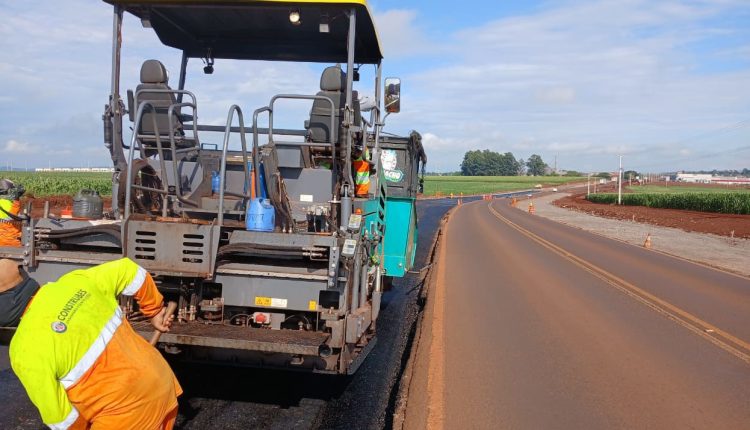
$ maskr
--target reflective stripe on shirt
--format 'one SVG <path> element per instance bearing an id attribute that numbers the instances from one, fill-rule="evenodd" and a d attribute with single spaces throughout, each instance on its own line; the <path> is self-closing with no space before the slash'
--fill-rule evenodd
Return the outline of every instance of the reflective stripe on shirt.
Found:
<path id="1" fill-rule="evenodd" d="M 114 314 L 106 324 L 85 354 L 71 370 L 64 377 L 59 380 L 66 390 L 76 383 L 91 367 L 104 351 L 107 345 L 113 337 L 115 332 L 122 322 L 122 313 L 119 307 L 117 307 Z"/>
<path id="2" fill-rule="evenodd" d="M 133 296 L 141 287 L 145 281 L 148 273 L 146 270 L 139 266 L 138 266 L 136 274 L 134 278 L 124 289 L 121 294 L 128 296 Z"/>
<path id="3" fill-rule="evenodd" d="M 46 424 L 53 430 L 66 430 L 75 423 L 79 416 L 77 409 L 74 406 L 71 411 L 65 419 L 61 422 L 53 424 Z"/>

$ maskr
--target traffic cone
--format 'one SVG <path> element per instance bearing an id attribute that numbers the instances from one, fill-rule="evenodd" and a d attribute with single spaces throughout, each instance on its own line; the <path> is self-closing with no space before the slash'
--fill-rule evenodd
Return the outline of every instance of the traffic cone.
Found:
<path id="1" fill-rule="evenodd" d="M 651 248 L 651 237 L 650 233 L 648 233 L 643 245 L 644 248 L 649 249 Z"/>
<path id="2" fill-rule="evenodd" d="M 517 205 L 517 199 L 514 197 L 511 202 L 511 206 L 515 208 Z"/>
<path id="3" fill-rule="evenodd" d="M 530 201 L 529 204 L 528 209 L 528 213 L 530 214 L 534 214 L 535 212 L 535 208 L 532 201 Z"/>
<path id="4" fill-rule="evenodd" d="M 457 200 L 457 206 L 462 204 L 462 199 L 460 198 L 458 199 Z"/>

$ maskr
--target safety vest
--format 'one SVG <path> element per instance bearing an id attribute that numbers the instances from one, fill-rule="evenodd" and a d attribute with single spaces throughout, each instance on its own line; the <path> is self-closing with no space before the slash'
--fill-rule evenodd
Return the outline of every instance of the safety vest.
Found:
<path id="1" fill-rule="evenodd" d="M 353 161 L 353 165 L 355 172 L 355 194 L 358 196 L 366 196 L 369 191 L 370 178 L 369 151 L 365 146 L 365 149 L 361 155 Z"/>
<path id="2" fill-rule="evenodd" d="M 105 398 L 101 391 L 107 385 L 122 383 L 113 379 L 118 373 L 110 373 L 109 382 L 93 387 L 91 381 L 97 379 L 97 372 L 106 372 L 102 369 L 112 365 L 121 367 L 119 372 L 129 376 L 125 364 L 111 356 L 101 362 L 97 362 L 114 338 L 118 339 L 118 333 L 134 333 L 118 305 L 117 295 L 135 296 L 144 315 L 151 318 L 162 309 L 163 300 L 148 272 L 129 259 L 124 258 L 87 269 L 70 272 L 59 279 L 40 288 L 25 312 L 10 345 L 11 364 L 35 406 L 39 409 L 43 422 L 54 429 L 67 429 L 79 419 L 79 412 L 73 404 L 89 404 L 80 398 L 87 395 L 94 404 L 98 397 Z M 77 389 L 84 393 L 76 398 L 70 394 Z M 141 339 L 148 350 L 159 353 Z M 143 368 L 149 363 L 140 363 Z M 85 418 L 89 410 L 80 417 Z"/>
<path id="3" fill-rule="evenodd" d="M 9 215 L 18 215 L 20 211 L 20 201 L 0 198 L 0 246 L 12 246 L 17 247 L 21 246 L 20 240 L 21 230 L 21 223 L 15 220 Z"/>

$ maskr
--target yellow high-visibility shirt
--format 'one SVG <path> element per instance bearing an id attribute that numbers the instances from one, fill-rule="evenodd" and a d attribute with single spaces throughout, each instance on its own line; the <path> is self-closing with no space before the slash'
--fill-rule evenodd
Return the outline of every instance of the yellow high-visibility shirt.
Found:
<path id="1" fill-rule="evenodd" d="M 149 362 L 127 363 L 131 359 L 121 345 L 144 351 L 133 351 L 133 357 L 146 357 L 161 373 L 165 371 L 174 379 L 172 372 L 157 351 L 142 339 L 135 341 L 129 340 L 137 337 L 118 306 L 117 295 L 135 296 L 144 315 L 151 318 L 162 309 L 163 300 L 148 272 L 129 259 L 125 258 L 84 270 L 75 270 L 40 288 L 24 314 L 10 345 L 11 364 L 33 403 L 39 410 L 44 423 L 54 429 L 77 428 L 95 420 L 97 414 L 107 414 L 109 403 L 117 402 L 116 394 L 129 392 L 128 382 L 101 378 L 115 366 L 121 368 L 132 368 L 148 370 Z M 175 379 L 164 406 L 171 408 L 176 407 L 176 396 L 182 392 Z M 130 399 L 128 404 L 138 405 Z M 119 404 L 118 409 L 128 409 Z"/>

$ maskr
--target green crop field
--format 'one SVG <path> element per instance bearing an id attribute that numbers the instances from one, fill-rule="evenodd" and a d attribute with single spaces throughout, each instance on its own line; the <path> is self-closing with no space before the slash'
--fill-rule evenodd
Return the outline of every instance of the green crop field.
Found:
<path id="1" fill-rule="evenodd" d="M 439 176 L 426 176 L 425 181 L 425 195 L 449 195 L 450 193 L 467 195 L 521 190 L 534 188 L 538 183 L 544 186 L 554 186 L 579 181 L 584 181 L 586 178 L 572 177 L 533 177 L 523 176 L 491 177 Z M 97 190 L 101 195 L 111 195 L 112 191 L 111 182 L 111 173 L 81 172 L 0 172 L 0 178 L 6 178 L 24 185 L 28 195 L 39 197 L 54 195 L 74 195 L 80 190 L 85 188 Z"/>
<path id="2" fill-rule="evenodd" d="M 561 177 L 557 176 L 541 177 L 517 176 L 425 176 L 424 194 L 428 196 L 458 194 L 462 193 L 466 195 L 514 191 L 534 188 L 538 184 L 545 186 L 553 186 L 580 181 L 585 181 L 585 178 L 577 177 Z"/>
<path id="3" fill-rule="evenodd" d="M 750 193 L 750 189 L 746 186 L 735 186 L 729 187 L 725 186 L 719 187 L 707 187 L 683 185 L 677 186 L 651 185 L 646 185 L 642 186 L 637 186 L 625 187 L 630 191 L 638 194 L 642 194 L 685 193 L 730 193 L 743 192 Z"/>
<path id="4" fill-rule="evenodd" d="M 92 189 L 97 191 L 102 195 L 112 195 L 111 173 L 87 172 L 36 172 L 0 171 L 0 179 L 8 179 L 18 184 L 22 184 L 25 188 L 28 196 L 41 197 L 55 195 L 74 195 L 82 189 Z"/>
<path id="5" fill-rule="evenodd" d="M 622 195 L 622 205 L 643 206 L 657 208 L 663 208 L 732 214 L 750 214 L 750 192 L 684 192 L 680 193 L 627 193 Z M 617 203 L 617 193 L 601 193 L 588 195 L 587 199 L 595 203 L 613 204 Z"/>

